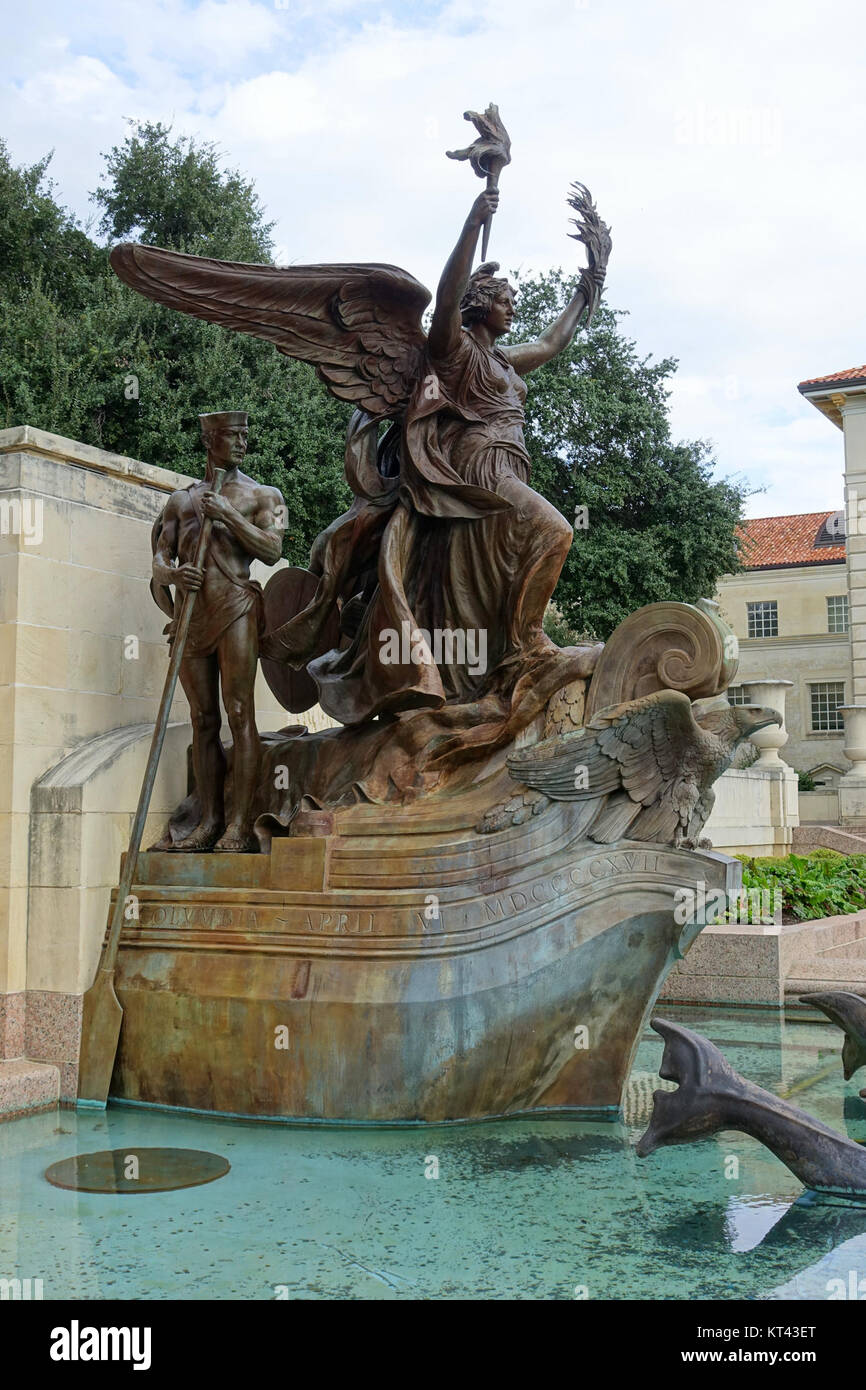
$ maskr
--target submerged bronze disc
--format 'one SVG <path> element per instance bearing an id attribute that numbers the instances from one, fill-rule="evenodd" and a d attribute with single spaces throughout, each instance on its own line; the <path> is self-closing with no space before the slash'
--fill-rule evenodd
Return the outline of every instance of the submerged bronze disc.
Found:
<path id="1" fill-rule="evenodd" d="M 230 1163 L 223 1157 L 209 1152 L 187 1149 L 130 1146 L 125 1148 L 82 1154 L 56 1162 L 46 1169 L 45 1176 L 51 1184 L 65 1189 L 99 1193 L 139 1193 L 175 1190 L 208 1183 L 225 1175 L 230 1169 Z"/>

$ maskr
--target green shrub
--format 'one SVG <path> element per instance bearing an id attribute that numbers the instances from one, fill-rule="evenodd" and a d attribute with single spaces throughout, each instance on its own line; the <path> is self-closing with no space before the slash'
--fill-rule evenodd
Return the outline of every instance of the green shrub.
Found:
<path id="1" fill-rule="evenodd" d="M 819 849 L 806 856 L 791 854 L 783 858 L 738 856 L 743 864 L 743 885 L 744 889 L 781 890 L 783 913 L 803 921 L 855 912 L 866 908 L 866 855 L 843 855 L 829 849 Z"/>

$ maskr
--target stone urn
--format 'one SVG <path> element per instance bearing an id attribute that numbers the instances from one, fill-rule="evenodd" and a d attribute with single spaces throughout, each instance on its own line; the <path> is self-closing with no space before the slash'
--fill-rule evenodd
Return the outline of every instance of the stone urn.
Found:
<path id="1" fill-rule="evenodd" d="M 778 711 L 782 718 L 781 726 L 771 725 L 755 732 L 750 740 L 759 751 L 759 758 L 753 766 L 759 769 L 777 769 L 786 766 L 779 755 L 779 749 L 787 743 L 789 735 L 784 722 L 786 691 L 794 685 L 790 680 L 767 680 L 744 681 L 750 693 L 750 703 L 767 707 Z"/>

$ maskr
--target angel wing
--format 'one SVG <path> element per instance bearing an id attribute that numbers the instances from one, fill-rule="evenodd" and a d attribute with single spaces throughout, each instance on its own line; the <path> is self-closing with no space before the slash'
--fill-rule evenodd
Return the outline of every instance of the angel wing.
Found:
<path id="1" fill-rule="evenodd" d="M 431 297 L 428 290 L 404 270 L 386 264 L 348 264 L 278 267 L 222 261 L 131 243 L 115 245 L 109 259 L 118 278 L 145 297 L 198 318 L 272 342 L 279 352 L 313 365 L 320 379 L 334 396 L 353 403 L 376 418 L 400 415 L 420 374 L 426 342 L 420 319 Z"/>

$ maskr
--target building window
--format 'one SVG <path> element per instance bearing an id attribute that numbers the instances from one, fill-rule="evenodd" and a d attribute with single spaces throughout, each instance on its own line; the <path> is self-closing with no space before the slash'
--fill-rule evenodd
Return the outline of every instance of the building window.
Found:
<path id="1" fill-rule="evenodd" d="M 741 685 L 727 687 L 727 700 L 730 705 L 747 705 L 751 703 L 746 687 Z"/>
<path id="2" fill-rule="evenodd" d="M 848 606 L 848 595 L 827 596 L 828 628 L 828 633 L 847 633 L 849 629 Z"/>
<path id="3" fill-rule="evenodd" d="M 823 520 L 813 543 L 815 548 L 830 546 L 834 547 L 844 546 L 846 539 L 846 519 L 845 510 L 843 509 L 830 514 Z"/>
<path id="4" fill-rule="evenodd" d="M 761 638 L 778 636 L 778 608 L 777 601 L 747 602 L 748 638 Z"/>
<path id="5" fill-rule="evenodd" d="M 843 732 L 845 723 L 839 708 L 845 704 L 844 681 L 810 683 L 811 719 L 811 728 L 813 732 Z"/>

